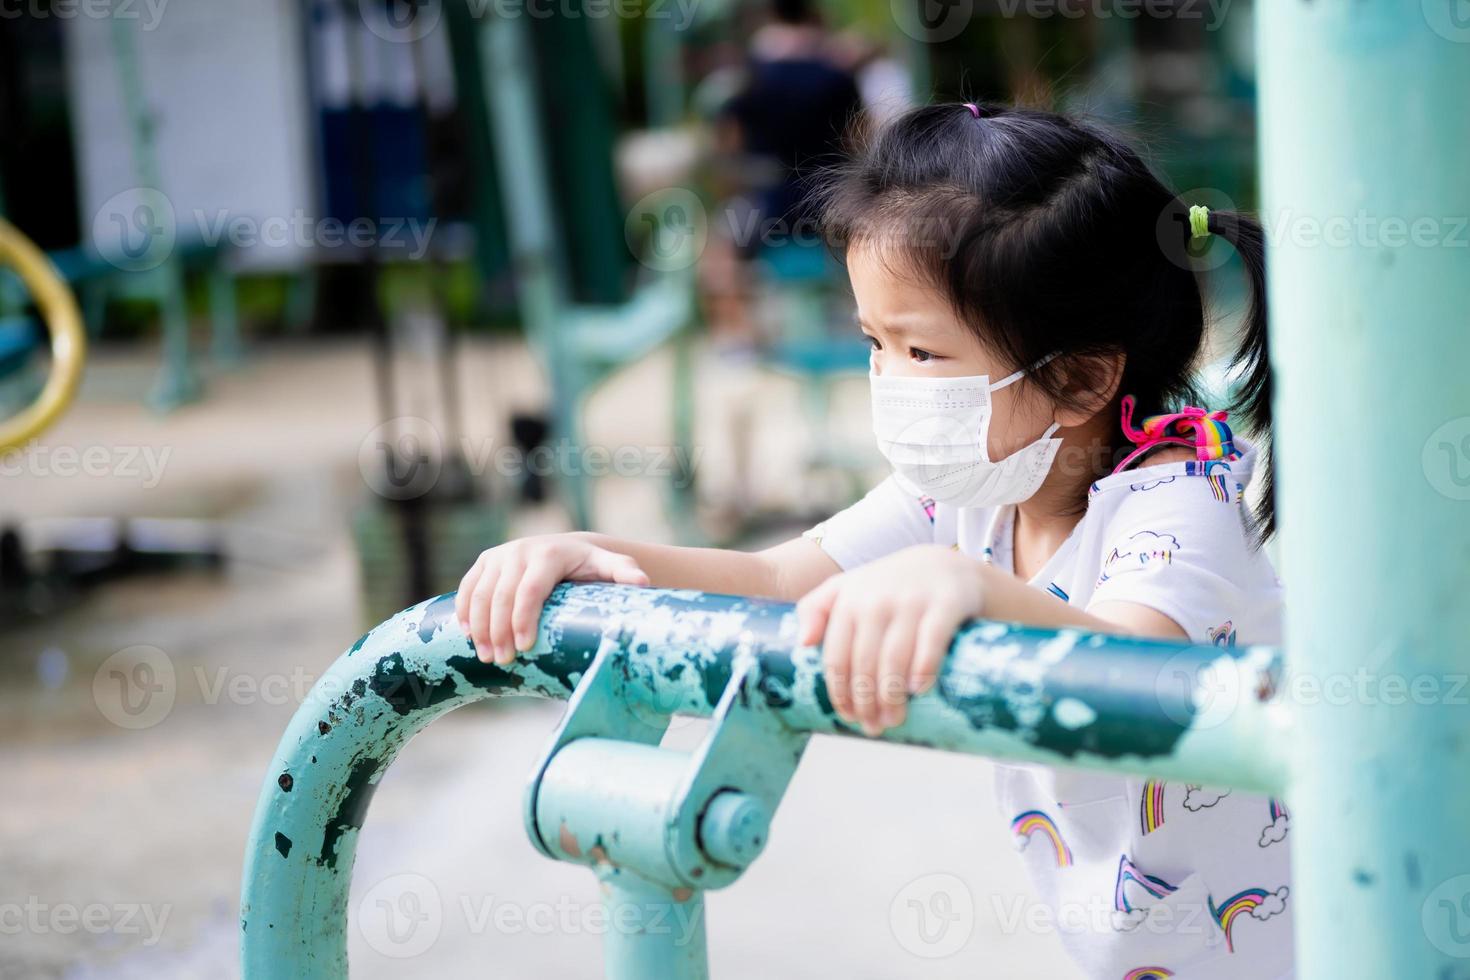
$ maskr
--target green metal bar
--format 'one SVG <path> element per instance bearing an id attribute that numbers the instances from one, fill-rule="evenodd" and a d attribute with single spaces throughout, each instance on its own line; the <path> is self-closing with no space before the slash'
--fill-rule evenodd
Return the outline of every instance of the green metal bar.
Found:
<path id="1" fill-rule="evenodd" d="M 213 256 L 207 272 L 211 318 L 211 357 L 216 364 L 227 369 L 239 367 L 244 360 L 243 347 L 240 331 L 237 283 L 233 275 L 225 266 L 223 256 Z"/>
<path id="2" fill-rule="evenodd" d="M 571 297 L 565 258 L 557 244 L 548 162 L 539 124 L 541 114 L 535 84 L 537 75 L 532 40 L 524 17 L 496 17 L 485 20 L 478 33 L 482 64 L 486 65 L 485 88 L 498 170 L 503 177 L 501 190 L 520 307 L 529 341 L 542 355 L 551 381 L 553 436 L 575 446 L 582 446 L 580 412 L 590 380 L 560 326 L 567 317 Z M 568 475 L 563 481 L 575 527 L 591 527 L 592 505 L 591 487 L 586 479 Z"/>
<path id="3" fill-rule="evenodd" d="M 674 127 L 683 118 L 685 107 L 685 79 L 682 61 L 683 55 L 681 28 L 676 25 L 666 9 L 653 15 L 645 11 L 638 23 L 642 40 L 643 72 L 647 125 L 650 129 Z"/>
<path id="4" fill-rule="evenodd" d="M 1470 976 L 1470 780 L 1470 711 L 1464 699 L 1470 570 L 1470 394 L 1465 371 L 1470 361 L 1470 176 L 1470 28 L 1451 1 L 1341 3 L 1284 0 L 1257 6 L 1264 186 L 1278 398 L 1283 563 L 1290 605 L 1287 634 L 1299 726 L 1291 791 L 1299 975 L 1304 979 Z"/>
<path id="5" fill-rule="evenodd" d="M 159 267 L 148 272 L 157 294 L 162 325 L 163 364 L 147 401 L 158 411 L 170 411 L 197 398 L 202 386 L 191 362 L 189 350 L 189 326 L 181 261 L 176 253 L 169 255 Z M 155 152 L 155 123 L 145 94 L 134 36 L 134 21 L 114 15 L 111 26 L 111 40 L 124 107 L 128 115 L 134 171 L 141 186 L 162 192 L 161 174 Z"/>
<path id="6" fill-rule="evenodd" d="M 403 744 L 440 714 L 467 703 L 505 694 L 568 699 L 600 651 L 621 658 L 617 673 L 632 707 L 660 719 L 674 712 L 708 717 L 719 704 L 739 663 L 773 717 L 793 731 L 865 737 L 836 718 L 826 694 L 817 648 L 795 648 L 796 615 L 791 604 L 699 593 L 592 584 L 559 586 L 548 603 L 533 650 L 508 669 L 478 662 L 454 618 L 452 594 L 407 609 L 364 636 L 326 672 L 294 717 L 278 748 L 258 804 L 246 857 L 241 913 L 243 971 L 248 979 L 346 976 L 346 909 L 355 845 L 372 793 Z M 1224 649 L 978 622 L 959 633 L 935 688 L 912 702 L 906 724 L 883 734 L 883 740 L 989 756 L 1280 792 L 1285 770 L 1276 748 L 1285 745 L 1278 708 L 1268 697 L 1277 685 L 1280 657 L 1268 648 Z"/>

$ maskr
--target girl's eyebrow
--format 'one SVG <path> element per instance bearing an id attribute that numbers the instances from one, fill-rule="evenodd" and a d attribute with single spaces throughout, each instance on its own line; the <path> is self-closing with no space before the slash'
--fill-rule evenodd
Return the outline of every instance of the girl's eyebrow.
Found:
<path id="1" fill-rule="evenodd" d="M 884 325 L 884 330 L 888 333 L 901 336 L 905 336 L 915 332 L 911 329 L 900 322 L 891 322 Z M 855 320 L 860 329 L 871 332 L 874 328 L 860 316 L 856 316 Z"/>

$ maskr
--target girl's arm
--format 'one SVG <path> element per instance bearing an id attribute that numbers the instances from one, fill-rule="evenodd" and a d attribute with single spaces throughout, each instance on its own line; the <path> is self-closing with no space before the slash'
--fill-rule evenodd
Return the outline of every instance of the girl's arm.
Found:
<path id="1" fill-rule="evenodd" d="M 813 542 L 804 538 L 796 538 L 759 552 L 744 552 L 724 549 L 684 547 L 634 542 L 595 533 L 584 533 L 577 535 L 598 547 L 631 557 L 648 575 L 651 586 L 681 588 L 735 595 L 755 596 L 795 601 L 841 569 Z"/>
<path id="2" fill-rule="evenodd" d="M 797 599 L 840 569 L 814 542 L 799 538 L 758 553 L 642 544 L 588 532 L 537 536 L 512 541 L 483 552 L 463 578 L 456 597 L 456 616 L 480 659 L 505 665 L 533 644 L 541 610 L 552 589 L 561 581 L 609 581 L 623 584 L 697 589 L 724 593 Z"/>
<path id="3" fill-rule="evenodd" d="M 1061 628 L 1073 627 L 1092 631 L 1164 639 L 1187 639 L 1187 633 L 1172 619 L 1153 609 L 1136 603 L 1121 601 L 1097 603 L 1084 611 L 993 566 L 980 565 L 980 580 L 985 618 L 1028 624 L 1033 626 Z"/>

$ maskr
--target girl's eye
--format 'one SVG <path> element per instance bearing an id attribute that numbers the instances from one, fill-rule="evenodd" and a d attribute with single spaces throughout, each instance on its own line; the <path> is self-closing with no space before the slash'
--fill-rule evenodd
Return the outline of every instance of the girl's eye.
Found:
<path id="1" fill-rule="evenodd" d="M 919 363 L 927 363 L 939 356 L 918 348 L 910 348 L 910 354 L 912 359 Z"/>
<path id="2" fill-rule="evenodd" d="M 881 345 L 877 337 L 867 334 L 863 334 L 868 343 L 871 350 L 881 350 Z"/>

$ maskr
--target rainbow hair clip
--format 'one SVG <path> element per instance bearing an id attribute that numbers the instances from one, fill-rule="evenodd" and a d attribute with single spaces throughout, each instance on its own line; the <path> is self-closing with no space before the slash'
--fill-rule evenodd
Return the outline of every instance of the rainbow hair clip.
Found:
<path id="1" fill-rule="evenodd" d="M 1187 405 L 1182 411 L 1145 417 L 1138 428 L 1133 427 L 1133 413 L 1137 403 L 1132 395 L 1127 395 L 1121 401 L 1121 427 L 1126 437 L 1137 446 L 1112 472 L 1117 473 L 1122 471 L 1141 455 L 1161 445 L 1170 444 L 1184 445 L 1195 449 L 1197 460 L 1201 462 L 1236 458 L 1231 429 L 1225 423 L 1228 413 L 1224 411 L 1208 412 L 1202 408 Z"/>

